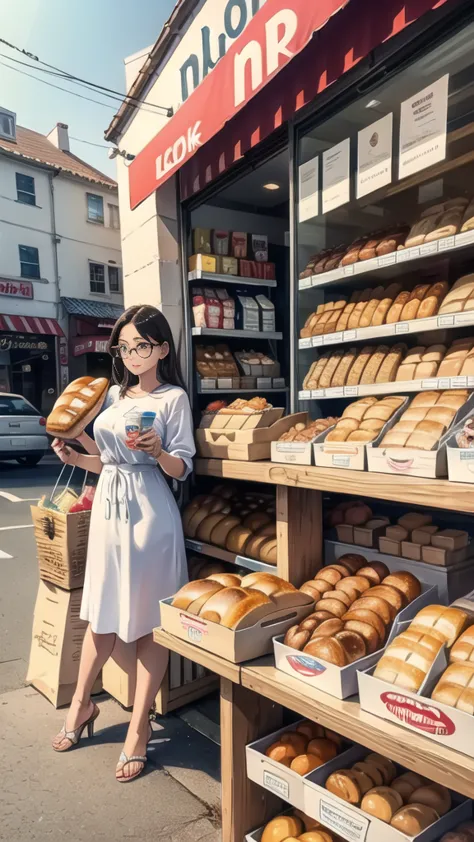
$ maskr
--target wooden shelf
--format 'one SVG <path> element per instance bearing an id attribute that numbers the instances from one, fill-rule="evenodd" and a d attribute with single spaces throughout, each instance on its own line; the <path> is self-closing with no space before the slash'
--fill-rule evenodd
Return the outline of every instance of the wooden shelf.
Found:
<path id="1" fill-rule="evenodd" d="M 258 560 L 237 555 L 219 547 L 209 544 L 186 538 L 185 543 L 186 548 L 195 552 L 201 553 L 207 556 L 241 567 L 260 572 L 276 573 L 276 566 L 264 563 Z"/>
<path id="2" fill-rule="evenodd" d="M 464 795 L 472 797 L 474 789 L 474 760 L 404 728 L 388 722 L 361 710 L 356 698 L 343 701 L 320 691 L 315 699 L 305 696 L 305 685 L 276 669 L 271 663 L 271 659 L 261 659 L 242 667 L 241 680 L 243 686 L 344 736 L 390 758 L 409 769 L 417 772 Z"/>
<path id="3" fill-rule="evenodd" d="M 291 466 L 270 462 L 251 462 L 208 459 L 197 459 L 195 463 L 195 472 L 199 475 L 205 475 L 214 477 L 248 481 L 353 495 L 357 497 L 363 496 L 411 505 L 418 505 L 470 514 L 474 514 L 474 485 L 454 483 L 441 479 L 430 479 L 355 471 L 341 469 L 298 466 Z"/>
<path id="4" fill-rule="evenodd" d="M 160 628 L 156 628 L 153 632 L 154 642 L 202 666 L 218 675 L 235 683 L 240 683 L 241 666 L 226 660 L 216 655 L 178 638 Z"/>

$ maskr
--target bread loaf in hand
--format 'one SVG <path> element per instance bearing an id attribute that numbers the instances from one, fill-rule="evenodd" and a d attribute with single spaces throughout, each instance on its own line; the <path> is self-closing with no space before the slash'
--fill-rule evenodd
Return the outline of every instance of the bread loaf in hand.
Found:
<path id="1" fill-rule="evenodd" d="M 98 415 L 106 397 L 109 381 L 105 378 L 94 378 L 90 376 L 85 376 L 75 380 L 69 384 L 55 403 L 46 423 L 46 430 L 48 434 L 64 439 L 75 439 L 82 434 L 91 421 Z"/>

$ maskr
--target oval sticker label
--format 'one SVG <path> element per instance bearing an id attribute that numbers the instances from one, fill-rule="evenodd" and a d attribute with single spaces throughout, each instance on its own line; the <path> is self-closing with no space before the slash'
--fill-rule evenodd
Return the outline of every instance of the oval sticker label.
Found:
<path id="1" fill-rule="evenodd" d="M 287 656 L 287 660 L 294 671 L 304 676 L 311 677 L 319 676 L 326 671 L 326 667 L 321 664 L 310 657 L 302 655 L 292 655 Z"/>
<path id="2" fill-rule="evenodd" d="M 426 733 L 438 736 L 450 736 L 455 732 L 456 728 L 455 724 L 446 714 L 435 707 L 397 693 L 390 692 L 386 692 L 380 695 L 381 700 L 385 705 L 388 711 L 401 721 Z"/>

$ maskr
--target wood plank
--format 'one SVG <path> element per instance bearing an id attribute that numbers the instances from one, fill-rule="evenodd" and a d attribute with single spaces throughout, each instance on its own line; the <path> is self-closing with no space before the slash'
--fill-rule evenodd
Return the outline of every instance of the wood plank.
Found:
<path id="1" fill-rule="evenodd" d="M 247 779 L 245 749 L 246 744 L 282 726 L 282 708 L 267 699 L 226 679 L 221 679 L 221 752 L 222 806 L 222 842 L 242 842 L 247 832 L 263 824 L 282 808 L 282 802 L 273 795 Z"/>
<path id="2" fill-rule="evenodd" d="M 219 680 L 217 676 L 213 675 L 209 675 L 176 689 L 170 690 L 169 697 L 167 704 L 167 712 L 170 712 L 190 703 L 212 692 L 217 689 Z"/>
<path id="3" fill-rule="evenodd" d="M 220 676 L 228 679 L 233 682 L 240 683 L 240 673 L 241 667 L 214 654 L 191 644 L 172 635 L 162 629 L 155 629 L 153 633 L 155 642 L 175 652 L 192 661 L 201 665 Z"/>
<path id="4" fill-rule="evenodd" d="M 349 700 L 343 701 L 322 692 L 316 692 L 314 699 L 305 695 L 305 684 L 277 670 L 267 657 L 242 668 L 242 685 L 346 737 L 386 756 L 408 768 L 419 773 L 464 795 L 472 797 L 474 790 L 474 760 L 415 733 L 361 710 L 357 701 Z"/>
<path id="5" fill-rule="evenodd" d="M 321 568 L 323 561 L 322 494 L 307 489 L 284 486 L 277 486 L 277 521 L 278 575 L 298 587 L 306 581 L 313 578 L 317 570 Z"/>
<path id="6" fill-rule="evenodd" d="M 195 470 L 198 475 L 203 475 L 317 490 L 365 497 L 427 507 L 474 514 L 474 485 L 462 483 L 454 483 L 441 479 L 431 479 L 330 468 L 291 466 L 269 462 L 259 462 L 249 463 L 234 461 L 196 459 Z"/>

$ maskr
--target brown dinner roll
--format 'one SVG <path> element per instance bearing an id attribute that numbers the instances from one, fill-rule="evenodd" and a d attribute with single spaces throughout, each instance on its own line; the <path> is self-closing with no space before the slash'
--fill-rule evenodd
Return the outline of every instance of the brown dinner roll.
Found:
<path id="1" fill-rule="evenodd" d="M 315 617 L 321 622 L 326 621 L 324 620 L 334 619 L 334 615 L 329 611 L 325 610 L 317 610 L 314 614 Z"/>
<path id="2" fill-rule="evenodd" d="M 352 663 L 357 660 L 364 657 L 367 653 L 367 647 L 364 638 L 359 634 L 357 632 L 348 630 L 345 627 L 343 631 L 336 633 L 335 638 L 339 643 L 342 643 L 346 653 L 348 663 Z"/>
<path id="3" fill-rule="evenodd" d="M 408 603 L 411 602 L 421 594 L 421 585 L 418 579 L 411 573 L 407 571 L 399 571 L 388 576 L 383 580 L 383 584 L 392 586 L 403 593 Z"/>
<path id="4" fill-rule="evenodd" d="M 297 756 L 306 752 L 308 740 L 305 737 L 305 736 L 295 731 L 286 732 L 280 736 L 280 742 L 285 745 L 291 745 L 294 749 Z"/>
<path id="5" fill-rule="evenodd" d="M 424 778 L 416 773 L 412 772 L 406 772 L 394 779 L 391 784 L 391 787 L 397 791 L 401 796 L 404 802 L 407 803 L 412 792 L 416 789 L 423 786 L 425 782 Z"/>
<path id="6" fill-rule="evenodd" d="M 371 589 L 370 596 L 379 596 L 391 605 L 394 613 L 392 619 L 406 606 L 406 599 L 400 591 L 388 585 L 383 584 Z"/>
<path id="7" fill-rule="evenodd" d="M 345 625 L 345 630 L 355 631 L 356 632 L 363 637 L 366 644 L 367 654 L 372 654 L 380 649 L 382 641 L 375 627 L 364 621 L 358 620 L 350 620 L 348 621 L 344 621 Z"/>
<path id="8" fill-rule="evenodd" d="M 365 759 L 366 762 L 374 763 L 380 770 L 384 777 L 385 785 L 389 785 L 396 776 L 396 768 L 394 763 L 389 759 L 377 753 L 370 753 Z"/>
<path id="9" fill-rule="evenodd" d="M 368 774 L 362 771 L 356 770 L 353 767 L 352 771 L 356 778 L 362 796 L 369 792 L 373 788 L 372 784 L 372 780 Z"/>
<path id="10" fill-rule="evenodd" d="M 309 641 L 303 651 L 307 654 L 319 659 L 323 660 L 341 667 L 347 665 L 348 659 L 346 651 L 341 642 L 332 637 L 329 638 L 321 637 Z"/>
<path id="11" fill-rule="evenodd" d="M 347 613 L 343 615 L 343 621 L 346 623 L 353 620 L 367 623 L 372 626 L 377 632 L 382 642 L 385 640 L 386 632 L 386 627 L 382 619 L 373 611 L 365 608 L 351 609 Z"/>
<path id="12" fill-rule="evenodd" d="M 333 742 L 335 743 L 339 750 L 340 749 L 341 749 L 343 741 L 343 739 L 340 735 L 335 732 L 331 730 L 326 728 L 325 731 L 325 736 Z"/>
<path id="13" fill-rule="evenodd" d="M 325 567 L 318 571 L 315 578 L 317 580 L 321 579 L 328 582 L 333 586 L 344 577 L 342 575 L 337 569 L 330 567 Z"/>
<path id="14" fill-rule="evenodd" d="M 357 554 L 348 553 L 341 556 L 338 560 L 338 564 L 342 565 L 351 571 L 354 576 L 361 567 L 367 566 L 367 560 L 364 556 Z"/>
<path id="15" fill-rule="evenodd" d="M 298 837 L 299 842 L 334 842 L 334 837 L 326 830 L 320 825 L 319 826 L 302 834 Z"/>
<path id="16" fill-rule="evenodd" d="M 352 575 L 352 571 L 347 568 L 347 567 L 343 565 L 338 563 L 334 563 L 334 564 L 327 566 L 326 569 L 330 568 L 336 570 L 341 573 L 342 577 L 344 577 Z"/>
<path id="17" fill-rule="evenodd" d="M 336 744 L 333 741 L 326 738 L 315 738 L 309 742 L 306 749 L 307 753 L 317 756 L 325 763 L 334 758 L 338 752 Z"/>
<path id="18" fill-rule="evenodd" d="M 380 769 L 375 766 L 375 764 L 365 761 L 360 761 L 353 764 L 352 768 L 356 771 L 360 771 L 364 772 L 370 777 L 373 782 L 373 786 L 376 787 L 383 786 L 384 781 L 384 777 L 381 772 Z"/>
<path id="19" fill-rule="evenodd" d="M 388 567 L 383 562 L 372 562 L 369 566 L 361 568 L 357 574 L 368 578 L 371 584 L 381 585 L 382 580 L 390 574 Z"/>
<path id="20" fill-rule="evenodd" d="M 283 641 L 284 645 L 291 647 L 295 649 L 302 650 L 310 638 L 312 632 L 308 629 L 301 629 L 297 624 L 288 630 Z"/>
<path id="21" fill-rule="evenodd" d="M 276 817 L 267 823 L 262 833 L 261 842 L 282 842 L 290 836 L 298 837 L 304 829 L 304 823 L 299 816 L 282 815 Z"/>
<path id="22" fill-rule="evenodd" d="M 310 615 L 300 623 L 298 628 L 301 630 L 308 630 L 312 633 L 320 623 L 320 620 L 312 615 Z"/>
<path id="23" fill-rule="evenodd" d="M 345 605 L 347 609 L 351 607 L 352 603 L 351 599 L 345 592 L 341 590 L 338 591 L 336 590 L 326 592 L 323 596 L 323 600 L 328 599 L 336 599 Z"/>
<path id="24" fill-rule="evenodd" d="M 360 803 L 362 795 L 358 778 L 357 773 L 349 769 L 341 769 L 331 774 L 326 781 L 325 787 L 330 792 L 348 803 L 356 805 Z"/>
<path id="25" fill-rule="evenodd" d="M 401 808 L 394 816 L 391 821 L 391 825 L 406 835 L 411 837 L 417 835 L 439 819 L 439 815 L 433 808 L 423 805 L 412 804 Z"/>
<path id="26" fill-rule="evenodd" d="M 306 593 L 314 598 L 316 600 L 321 599 L 324 593 L 333 589 L 332 585 L 324 580 L 320 579 L 321 580 L 310 580 L 306 582 L 301 586 L 300 590 L 304 593 Z"/>
<path id="27" fill-rule="evenodd" d="M 307 774 L 319 766 L 323 765 L 323 761 L 315 755 L 309 754 L 301 754 L 292 761 L 290 766 L 291 770 L 302 776 Z"/>
<path id="28" fill-rule="evenodd" d="M 383 599 L 381 597 L 371 596 L 371 591 L 368 591 L 360 598 L 353 603 L 351 607 L 351 611 L 362 609 L 369 610 L 375 613 L 387 627 L 392 621 L 392 607 Z"/>
<path id="29" fill-rule="evenodd" d="M 317 610 L 327 611 L 333 616 L 340 618 L 347 612 L 347 608 L 345 604 L 340 601 L 336 599 L 321 599 L 315 606 Z"/>
<path id="30" fill-rule="evenodd" d="M 277 741 L 269 746 L 265 751 L 265 755 L 276 762 L 284 763 L 288 761 L 287 765 L 299 754 L 291 744 L 284 744 L 280 741 Z"/>
<path id="31" fill-rule="evenodd" d="M 320 725 L 316 723 L 309 720 L 304 720 L 296 725 L 296 731 L 311 740 L 316 738 L 325 736 L 325 729 Z"/>
<path id="32" fill-rule="evenodd" d="M 443 786 L 435 783 L 431 783 L 414 790 L 408 800 L 410 804 L 423 804 L 436 810 L 439 815 L 443 815 L 451 809 L 452 800 L 449 790 Z"/>
<path id="33" fill-rule="evenodd" d="M 371 790 L 364 795 L 361 804 L 361 809 L 365 812 L 387 823 L 390 823 L 394 815 L 403 805 L 403 801 L 400 795 L 396 791 L 389 787 L 385 786 L 379 786 Z"/>
<path id="34" fill-rule="evenodd" d="M 298 809 L 294 809 L 293 813 L 296 818 L 303 822 L 304 827 L 305 831 L 309 831 L 313 829 L 323 828 L 319 821 L 308 816 L 302 811 Z"/>
<path id="35" fill-rule="evenodd" d="M 353 576 L 345 578 L 340 581 L 336 583 L 335 588 L 337 590 L 341 589 L 347 592 L 346 588 L 352 588 L 362 593 L 369 589 L 371 587 L 371 583 L 368 579 L 357 574 Z"/>
<path id="36" fill-rule="evenodd" d="M 333 618 L 324 621 L 319 624 L 311 634 L 311 639 L 314 639 L 318 637 L 330 637 L 335 635 L 339 632 L 343 631 L 344 627 L 344 624 L 340 618 Z"/>

